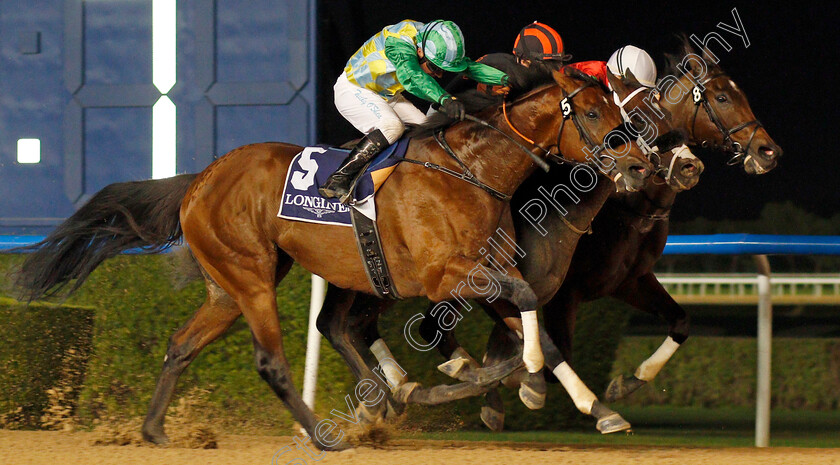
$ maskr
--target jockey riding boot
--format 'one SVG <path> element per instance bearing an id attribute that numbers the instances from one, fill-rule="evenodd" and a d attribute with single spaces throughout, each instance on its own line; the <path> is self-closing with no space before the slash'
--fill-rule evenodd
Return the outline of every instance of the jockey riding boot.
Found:
<path id="1" fill-rule="evenodd" d="M 380 130 L 376 129 L 362 138 L 339 167 L 318 190 L 321 196 L 325 198 L 333 198 L 338 197 L 342 203 L 346 203 L 349 198 L 351 184 L 358 174 L 365 166 L 370 161 L 385 148 L 390 145 Z"/>

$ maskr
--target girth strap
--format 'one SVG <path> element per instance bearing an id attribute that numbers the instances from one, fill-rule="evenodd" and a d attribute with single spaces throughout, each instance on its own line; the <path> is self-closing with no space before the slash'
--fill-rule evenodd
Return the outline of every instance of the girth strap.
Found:
<path id="1" fill-rule="evenodd" d="M 369 281 L 376 295 L 381 298 L 401 299 L 396 289 L 381 246 L 381 240 L 376 221 L 372 220 L 354 208 L 351 208 L 351 218 L 358 249 Z"/>

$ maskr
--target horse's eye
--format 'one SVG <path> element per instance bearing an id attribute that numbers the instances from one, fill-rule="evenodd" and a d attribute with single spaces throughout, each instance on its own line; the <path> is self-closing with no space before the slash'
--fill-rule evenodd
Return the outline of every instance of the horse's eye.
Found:
<path id="1" fill-rule="evenodd" d="M 718 94 L 715 98 L 717 102 L 724 103 L 725 103 L 728 101 L 728 97 L 724 94 Z"/>
<path id="2" fill-rule="evenodd" d="M 591 110 L 586 113 L 586 116 L 590 119 L 594 120 L 598 118 L 598 116 L 599 116 L 597 112 L 593 110 Z"/>

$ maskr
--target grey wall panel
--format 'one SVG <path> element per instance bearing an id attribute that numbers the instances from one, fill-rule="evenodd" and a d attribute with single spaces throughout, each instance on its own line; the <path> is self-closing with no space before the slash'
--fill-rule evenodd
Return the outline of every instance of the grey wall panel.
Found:
<path id="1" fill-rule="evenodd" d="M 43 233 L 72 212 L 98 190 L 112 182 L 143 179 L 151 177 L 152 106 L 161 96 L 152 82 L 152 0 L 91 1 L 73 0 L 3 0 L 0 4 L 0 233 Z M 167 95 L 177 107 L 177 172 L 196 172 L 235 146 L 267 140 L 280 140 L 300 144 L 315 143 L 314 27 L 315 0 L 177 0 L 177 82 Z M 22 166 L 16 162 L 16 141 L 21 138 L 40 138 L 42 163 Z"/>

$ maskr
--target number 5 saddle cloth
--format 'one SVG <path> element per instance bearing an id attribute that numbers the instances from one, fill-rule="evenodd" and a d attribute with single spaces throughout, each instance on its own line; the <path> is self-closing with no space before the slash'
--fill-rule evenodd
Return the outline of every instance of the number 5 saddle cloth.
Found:
<path id="1" fill-rule="evenodd" d="M 337 168 L 351 150 L 325 146 L 306 147 L 293 158 L 285 182 L 282 202 L 277 216 L 286 219 L 324 224 L 351 226 L 350 206 L 341 204 L 337 199 L 325 199 L 319 195 L 318 189 Z M 404 157 L 410 139 L 404 137 L 384 150 L 370 164 L 355 187 L 352 204 L 354 208 L 372 220 L 377 220 L 373 196 Z"/>

